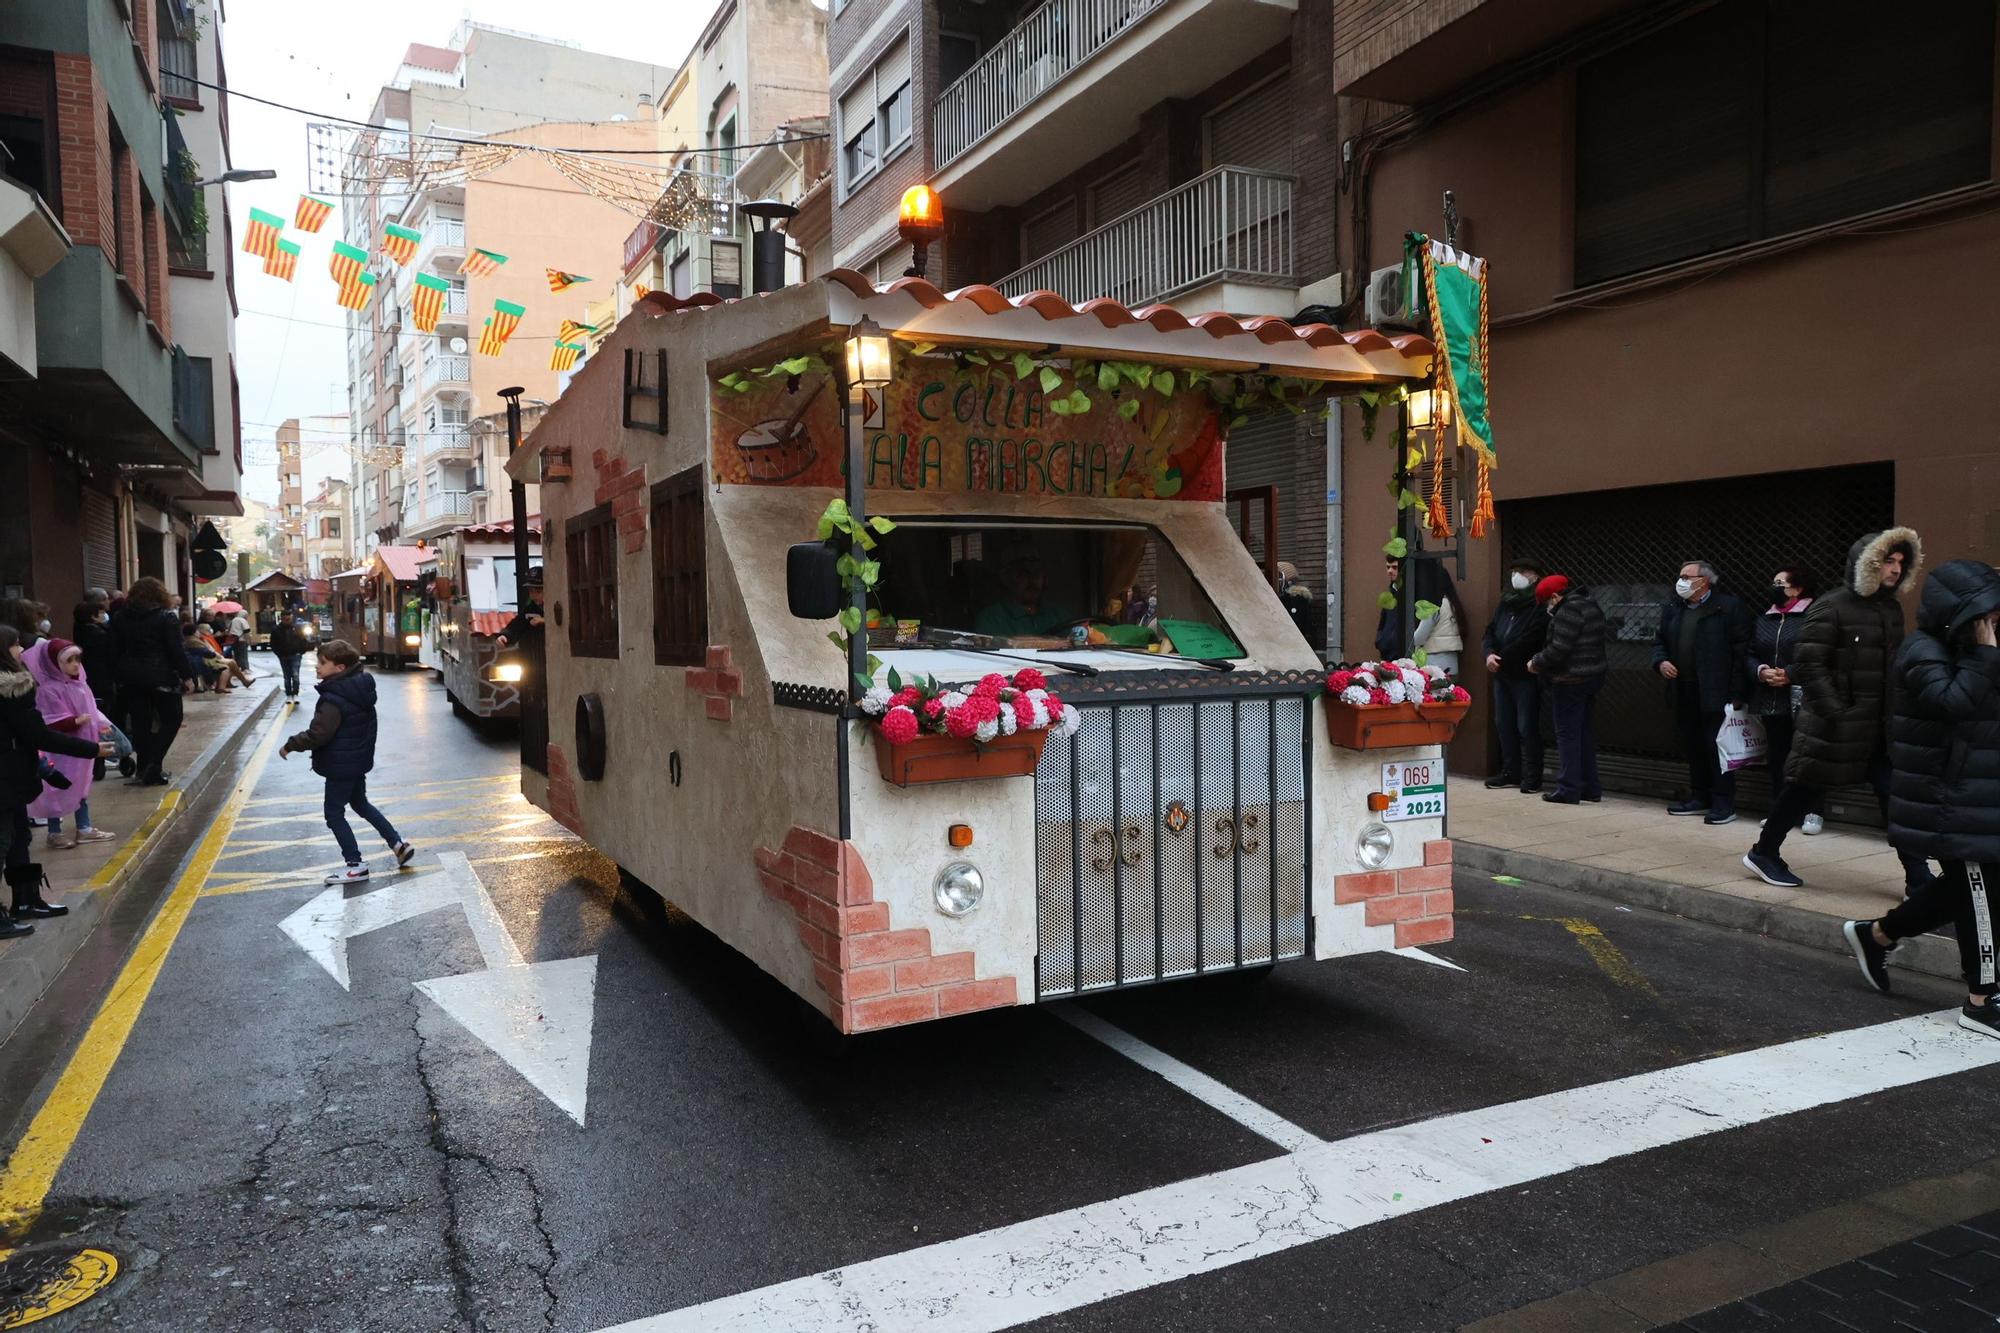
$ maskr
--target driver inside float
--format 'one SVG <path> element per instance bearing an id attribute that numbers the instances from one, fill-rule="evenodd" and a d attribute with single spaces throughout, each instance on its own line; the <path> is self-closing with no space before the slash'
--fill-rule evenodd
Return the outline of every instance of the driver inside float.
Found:
<path id="1" fill-rule="evenodd" d="M 1000 598 L 978 612 L 973 625 L 978 634 L 1007 638 L 1061 636 L 1078 618 L 1077 611 L 1045 596 L 1048 574 L 1042 551 L 1031 541 L 1017 540 L 1007 546 L 999 563 Z"/>

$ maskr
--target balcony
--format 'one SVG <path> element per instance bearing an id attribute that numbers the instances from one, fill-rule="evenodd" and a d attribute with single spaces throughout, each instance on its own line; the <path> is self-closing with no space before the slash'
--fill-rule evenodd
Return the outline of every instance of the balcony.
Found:
<path id="1" fill-rule="evenodd" d="M 424 390 L 436 390 L 470 392 L 470 357 L 463 355 L 441 355 L 433 358 L 425 364 L 421 376 L 421 385 Z"/>
<path id="2" fill-rule="evenodd" d="M 993 284 L 1010 297 L 1049 289 L 1075 302 L 1104 295 L 1129 306 L 1186 300 L 1190 308 L 1227 310 L 1239 314 L 1291 314 L 1296 307 L 1294 177 L 1227 165 L 1203 175 L 1098 228 Z"/>
<path id="3" fill-rule="evenodd" d="M 474 450 L 474 443 L 469 425 L 464 423 L 442 425 L 431 429 L 425 435 L 424 453 L 428 457 L 435 457 L 446 460 L 466 460 L 472 457 Z"/>
<path id="4" fill-rule="evenodd" d="M 423 239 L 419 244 L 415 256 L 415 261 L 418 271 L 427 271 L 434 266 L 455 273 L 467 254 L 466 227 L 462 219 L 429 216 L 422 227 Z"/>
<path id="5" fill-rule="evenodd" d="M 472 514 L 472 496 L 466 489 L 430 491 L 407 508 L 404 517 L 404 538 L 432 537 L 470 523 Z"/>
<path id="6" fill-rule="evenodd" d="M 975 213 L 1014 204 L 1118 145 L 1138 131 L 1140 115 L 1164 99 L 1190 97 L 1289 36 L 1297 0 L 1050 0 L 1036 8 L 941 94 L 933 111 L 934 185 L 955 208 Z"/>
<path id="7" fill-rule="evenodd" d="M 465 286 L 461 283 L 455 285 L 446 293 L 440 309 L 440 323 L 448 323 L 462 325 L 466 323 L 469 309 L 469 299 Z"/>

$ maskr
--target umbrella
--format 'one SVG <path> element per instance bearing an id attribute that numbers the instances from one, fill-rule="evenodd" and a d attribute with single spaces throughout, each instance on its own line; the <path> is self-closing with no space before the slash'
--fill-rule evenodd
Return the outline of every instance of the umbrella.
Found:
<path id="1" fill-rule="evenodd" d="M 241 612 L 243 608 L 240 603 L 232 600 L 221 600 L 211 604 L 209 608 L 210 613 L 234 614 Z"/>

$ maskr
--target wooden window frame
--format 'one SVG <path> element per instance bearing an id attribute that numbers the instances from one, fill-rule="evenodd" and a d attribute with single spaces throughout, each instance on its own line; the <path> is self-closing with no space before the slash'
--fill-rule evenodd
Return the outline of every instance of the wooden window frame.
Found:
<path id="1" fill-rule="evenodd" d="M 617 565 L 620 555 L 616 515 L 608 502 L 567 520 L 565 528 L 568 627 L 571 655 L 575 657 L 617 658 L 619 646 Z"/>
<path id="2" fill-rule="evenodd" d="M 706 664 L 708 621 L 706 574 L 706 537 L 703 468 L 696 465 L 655 484 L 650 491 L 652 557 L 654 658 L 656 665 L 701 667 Z"/>

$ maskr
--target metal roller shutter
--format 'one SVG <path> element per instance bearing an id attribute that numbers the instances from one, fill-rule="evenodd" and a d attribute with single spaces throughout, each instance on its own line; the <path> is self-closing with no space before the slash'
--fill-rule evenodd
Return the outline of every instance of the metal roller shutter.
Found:
<path id="1" fill-rule="evenodd" d="M 1205 121 L 1208 168 L 1230 165 L 1284 172 L 1292 170 L 1291 121 L 1286 95 L 1287 80 L 1281 74 L 1206 116 Z"/>
<path id="2" fill-rule="evenodd" d="M 84 579 L 86 588 L 114 589 L 121 585 L 118 577 L 116 509 L 112 498 L 86 488 L 81 493 L 82 502 Z"/>
<path id="3" fill-rule="evenodd" d="M 1077 201 L 1072 197 L 1028 219 L 1022 226 L 1022 263 L 1031 263 L 1069 243 L 1079 235 Z"/>
<path id="4" fill-rule="evenodd" d="M 1306 421 L 1284 412 L 1257 415 L 1230 432 L 1226 448 L 1226 487 L 1231 492 L 1269 485 L 1278 488 L 1277 559 L 1291 562 L 1307 584 L 1323 596 L 1326 564 L 1325 465 L 1323 440 L 1309 433 Z M 1261 518 L 1253 512 L 1246 544 L 1260 563 L 1264 555 Z M 1235 506 L 1229 506 L 1230 521 L 1244 537 Z"/>
<path id="5" fill-rule="evenodd" d="M 1147 198 L 1145 177 L 1139 163 L 1133 163 L 1106 176 L 1090 189 L 1090 226 L 1098 227 L 1139 207 Z"/>

